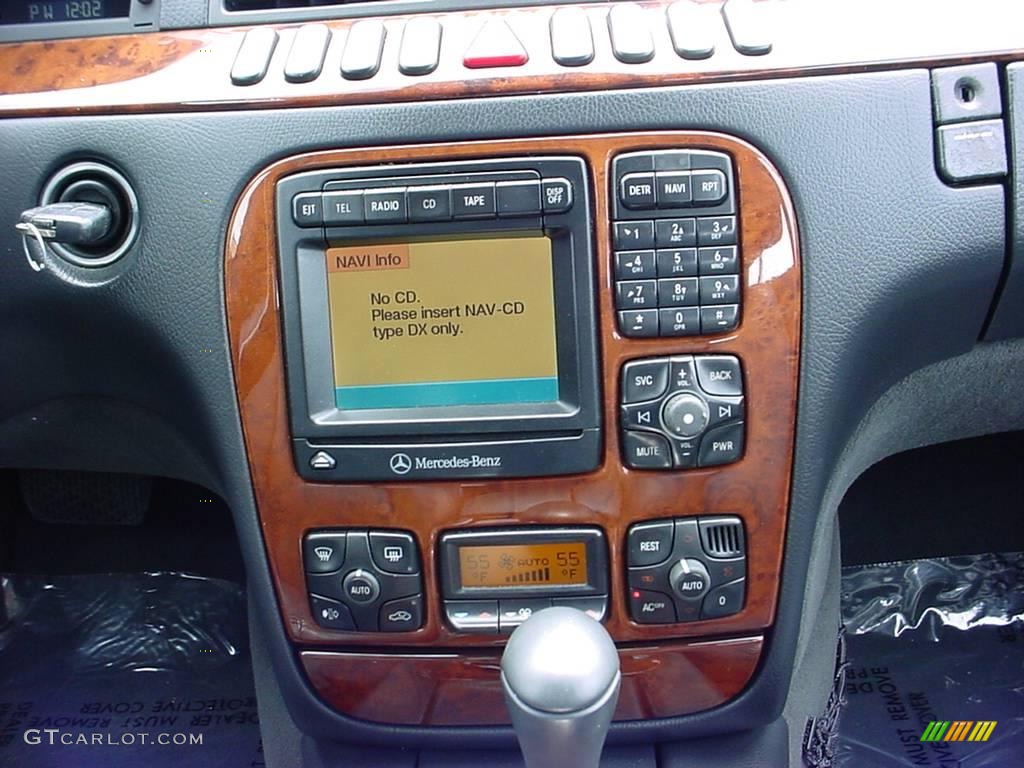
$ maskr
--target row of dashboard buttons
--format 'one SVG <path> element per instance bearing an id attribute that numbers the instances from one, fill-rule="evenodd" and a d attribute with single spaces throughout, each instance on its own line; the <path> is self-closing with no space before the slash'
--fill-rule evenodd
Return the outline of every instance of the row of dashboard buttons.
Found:
<path id="1" fill-rule="evenodd" d="M 386 187 L 374 189 L 357 189 L 302 193 L 293 197 L 293 219 L 298 226 L 307 227 L 392 223 L 445 221 L 455 219 L 475 219 L 496 217 L 514 217 L 565 212 L 572 207 L 572 189 L 568 180 L 559 178 L 409 187 Z"/>
<path id="2" fill-rule="evenodd" d="M 444 602 L 447 621 L 456 631 L 479 634 L 509 633 L 525 621 L 535 612 L 554 606 L 563 606 L 576 608 L 584 612 L 596 621 L 603 621 L 607 610 L 607 596 L 599 596 L 540 598 L 519 598 L 496 600 L 452 600 Z"/>
<path id="3" fill-rule="evenodd" d="M 674 51 L 682 59 L 703 59 L 712 56 L 724 21 L 735 50 L 744 55 L 761 55 L 771 51 L 771 41 L 765 36 L 764 3 L 754 3 L 749 0 L 729 0 L 722 9 L 690 0 L 682 0 L 671 5 L 661 23 L 666 22 Z M 607 32 L 615 58 L 625 64 L 642 64 L 652 60 L 656 53 L 653 24 L 660 23 L 655 12 L 632 3 L 619 3 L 607 13 Z M 462 63 L 468 70 L 525 66 L 531 55 L 503 17 L 488 17 L 463 52 Z M 590 64 L 595 58 L 594 30 L 589 13 L 580 8 L 562 8 L 552 14 L 549 25 L 550 55 L 559 66 L 578 67 Z M 403 24 L 397 60 L 399 73 L 413 78 L 434 72 L 441 62 L 443 25 L 437 17 L 416 17 Z M 340 72 L 345 79 L 360 80 L 374 77 L 380 69 L 390 26 L 378 20 L 362 20 L 350 25 L 341 55 Z M 309 83 L 320 77 L 333 35 L 331 28 L 323 24 L 307 24 L 296 31 L 284 65 L 283 76 L 290 83 Z M 232 65 L 231 80 L 237 86 L 255 85 L 265 79 L 280 38 L 277 29 L 259 26 L 247 33 Z"/>
<path id="4" fill-rule="evenodd" d="M 674 209 L 691 206 L 714 206 L 725 200 L 727 193 L 727 179 L 721 171 L 714 169 L 695 171 L 663 171 L 625 174 L 620 182 L 620 199 L 627 208 L 638 210 L 657 208 Z"/>

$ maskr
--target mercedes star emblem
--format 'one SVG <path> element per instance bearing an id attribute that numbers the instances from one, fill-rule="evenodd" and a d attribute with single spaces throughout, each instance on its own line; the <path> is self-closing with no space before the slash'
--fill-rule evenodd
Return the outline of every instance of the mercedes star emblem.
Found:
<path id="1" fill-rule="evenodd" d="M 412 468 L 412 462 L 410 457 L 404 453 L 395 453 L 390 460 L 390 468 L 393 473 L 400 475 L 406 475 Z"/>

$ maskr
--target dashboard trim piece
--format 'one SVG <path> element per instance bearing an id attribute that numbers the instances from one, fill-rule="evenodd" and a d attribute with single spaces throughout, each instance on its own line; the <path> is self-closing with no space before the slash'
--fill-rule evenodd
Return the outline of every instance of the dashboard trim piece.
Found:
<path id="1" fill-rule="evenodd" d="M 386 33 L 379 73 L 365 80 L 344 80 L 339 68 L 352 20 L 326 20 L 332 35 L 320 77 L 310 82 L 290 84 L 284 76 L 285 62 L 299 25 L 272 25 L 282 35 L 270 63 L 269 74 L 258 85 L 232 86 L 229 73 L 245 32 L 252 27 L 231 27 L 0 45 L 0 71 L 12 73 L 0 87 L 0 115 L 102 114 L 295 107 L 450 99 L 483 96 L 663 86 L 966 63 L 974 61 L 1007 61 L 1024 56 L 1024 48 L 1005 35 L 1015 24 L 1006 18 L 993 26 L 1000 4 L 995 0 L 978 0 L 971 12 L 941 26 L 941 9 L 936 10 L 934 34 L 918 36 L 900 34 L 907 13 L 888 3 L 815 4 L 811 2 L 770 3 L 776 38 L 769 55 L 741 55 L 732 45 L 724 24 L 720 25 L 715 54 L 707 59 L 683 59 L 675 53 L 664 15 L 669 2 L 642 3 L 650 19 L 656 52 L 649 62 L 627 64 L 615 58 L 607 32 L 608 4 L 576 5 L 589 17 L 595 44 L 594 60 L 584 66 L 562 67 L 553 60 L 550 47 L 549 17 L 562 6 L 480 10 L 382 18 Z M 504 18 L 531 55 L 523 67 L 468 70 L 462 63 L 464 45 L 443 43 L 438 67 L 428 75 L 401 75 L 398 61 L 403 29 L 409 19 L 437 18 L 444 27 L 443 41 L 470 41 L 488 19 Z M 952 6 L 951 0 L 935 0 L 934 6 Z"/>
<path id="2" fill-rule="evenodd" d="M 769 161 L 750 144 L 724 135 L 695 132 L 653 132 L 345 150 L 311 153 L 278 161 L 257 175 L 244 190 L 230 222 L 225 261 L 225 284 L 229 337 L 245 440 L 264 539 L 286 631 L 292 642 L 315 647 L 388 648 L 479 652 L 502 645 L 504 638 L 456 634 L 442 620 L 437 569 L 425 567 L 426 620 L 422 629 L 409 633 L 346 633 L 320 629 L 310 613 L 300 551 L 301 538 L 309 530 L 342 526 L 412 529 L 427 564 L 436 563 L 439 531 L 528 524 L 602 525 L 610 543 L 612 593 L 606 626 L 617 642 L 650 644 L 674 638 L 750 636 L 762 633 L 774 620 L 789 497 L 796 406 L 801 312 L 799 254 L 795 216 L 783 182 Z M 377 484 L 334 484 L 307 482 L 297 474 L 292 458 L 284 376 L 274 202 L 277 180 L 297 171 L 365 164 L 500 157 L 556 152 L 577 154 L 587 161 L 597 222 L 609 222 L 608 190 L 612 156 L 625 151 L 681 147 L 726 151 L 733 156 L 736 171 L 745 298 L 744 320 L 738 330 L 717 336 L 636 340 L 621 338 L 614 322 L 609 226 L 598 225 L 595 232 L 604 421 L 607 426 L 603 464 L 596 472 L 560 478 Z M 618 374 L 624 361 L 641 357 L 707 352 L 736 354 L 745 362 L 749 444 L 744 459 L 730 466 L 684 472 L 641 472 L 622 467 L 617 429 Z M 629 620 L 622 541 L 633 521 L 710 512 L 738 514 L 744 520 L 748 538 L 748 597 L 744 609 L 736 615 L 690 624 L 640 625 Z M 677 698 L 677 712 L 660 711 L 661 717 L 694 710 L 685 696 Z M 747 678 L 717 702 L 721 703 L 741 689 Z"/>

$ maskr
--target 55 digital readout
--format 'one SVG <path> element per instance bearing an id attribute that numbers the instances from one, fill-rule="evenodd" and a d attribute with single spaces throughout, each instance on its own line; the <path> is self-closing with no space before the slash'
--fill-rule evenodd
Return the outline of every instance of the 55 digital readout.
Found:
<path id="1" fill-rule="evenodd" d="M 553 543 L 465 546 L 458 548 L 462 589 L 536 586 L 582 586 L 588 584 L 587 569 L 587 550 L 585 542 L 570 541 Z"/>
<path id="2" fill-rule="evenodd" d="M 130 0 L 54 0 L 50 2 L 4 2 L 0 12 L 0 24 L 13 24 L 81 21 L 100 19 L 122 18 L 129 15 L 130 7 Z"/>

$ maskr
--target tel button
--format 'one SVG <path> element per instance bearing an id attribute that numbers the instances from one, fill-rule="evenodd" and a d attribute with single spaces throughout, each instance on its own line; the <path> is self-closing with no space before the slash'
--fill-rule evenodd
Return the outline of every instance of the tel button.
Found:
<path id="1" fill-rule="evenodd" d="M 630 530 L 628 536 L 628 565 L 631 567 L 655 565 L 665 561 L 671 552 L 673 540 L 674 526 L 673 521 L 657 521 L 635 525 Z"/>
<path id="2" fill-rule="evenodd" d="M 419 572 L 418 558 L 415 544 L 412 536 L 406 533 L 371 531 L 369 535 L 369 543 L 374 564 L 383 572 L 398 574 L 414 574 Z"/>
<path id="3" fill-rule="evenodd" d="M 632 403 L 653 400 L 661 397 L 667 389 L 668 379 L 668 361 L 663 359 L 631 362 L 626 364 L 623 370 L 623 403 Z"/>
<path id="4" fill-rule="evenodd" d="M 667 624 L 676 622 L 675 610 L 671 599 L 666 595 L 659 592 L 635 589 L 629 591 L 631 615 L 636 622 L 646 624 Z"/>
<path id="5" fill-rule="evenodd" d="M 342 587 L 344 595 L 352 602 L 360 604 L 369 604 L 375 601 L 380 595 L 380 584 L 374 575 L 362 569 L 357 569 L 347 574 L 343 580 Z"/>

